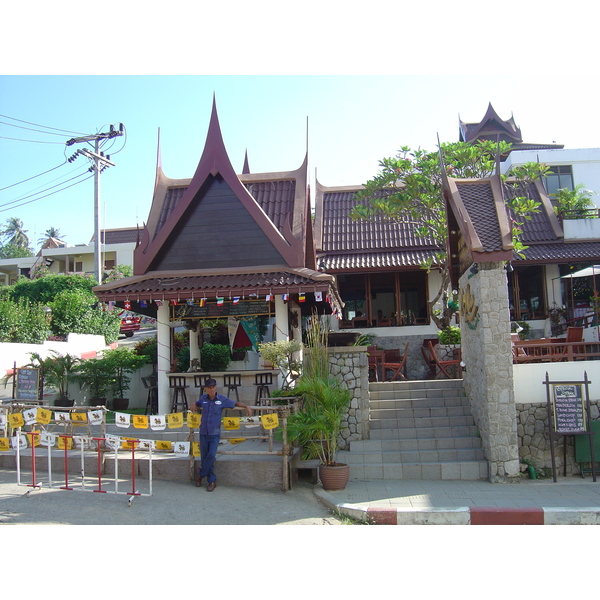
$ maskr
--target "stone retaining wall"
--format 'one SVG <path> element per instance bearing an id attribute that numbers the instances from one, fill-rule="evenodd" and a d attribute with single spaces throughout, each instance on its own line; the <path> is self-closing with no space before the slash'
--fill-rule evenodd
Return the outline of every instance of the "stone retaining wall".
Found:
<path id="1" fill-rule="evenodd" d="M 519 441 L 519 453 L 520 459 L 527 459 L 532 461 L 536 468 L 552 468 L 547 407 L 546 403 L 530 403 L 524 404 L 516 403 L 517 419 L 517 433 Z M 575 463 L 574 450 L 574 436 L 567 436 L 567 476 L 580 474 L 580 465 Z M 557 471 L 561 476 L 564 472 L 563 445 L 563 440 L 555 443 L 555 459 Z M 590 400 L 591 417 L 593 421 L 600 420 L 600 400 Z"/>
<path id="2" fill-rule="evenodd" d="M 351 441 L 369 439 L 369 397 L 368 362 L 365 347 L 350 346 L 348 347 L 329 347 L 330 372 L 335 376 L 339 376 L 353 396 L 347 413 L 343 420 L 340 444 L 340 449 L 348 450 Z"/>

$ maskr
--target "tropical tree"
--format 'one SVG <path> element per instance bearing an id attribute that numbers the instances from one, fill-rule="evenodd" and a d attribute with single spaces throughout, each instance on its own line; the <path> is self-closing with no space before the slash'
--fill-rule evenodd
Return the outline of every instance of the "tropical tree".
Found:
<path id="1" fill-rule="evenodd" d="M 491 176 L 497 169 L 497 157 L 510 151 L 511 147 L 509 143 L 484 140 L 474 144 L 461 142 L 440 144 L 440 151 L 411 150 L 408 146 L 403 146 L 395 157 L 385 158 L 379 162 L 380 170 L 356 196 L 364 203 L 356 206 L 349 215 L 353 219 L 372 219 L 378 216 L 391 220 L 401 220 L 413 224 L 417 235 L 430 240 L 439 250 L 420 266 L 429 272 L 432 268 L 439 269 L 441 276 L 440 287 L 433 299 L 428 302 L 432 318 L 440 330 L 450 326 L 450 318 L 458 307 L 453 298 L 449 298 L 450 272 L 445 252 L 447 231 L 440 152 L 447 176 L 455 178 L 481 178 Z M 537 163 L 529 163 L 516 168 L 504 177 L 504 182 L 511 190 L 507 200 L 507 207 L 513 218 L 513 241 L 516 252 L 521 253 L 526 249 L 519 239 L 521 222 L 515 219 L 528 219 L 530 213 L 538 211 L 539 204 L 528 196 L 528 184 L 547 173 L 548 167 Z M 433 307 L 442 299 L 442 311 L 435 311 Z"/>
<path id="2" fill-rule="evenodd" d="M 60 229 L 53 227 L 49 227 L 45 232 L 43 236 L 38 239 L 38 243 L 41 247 L 49 238 L 61 239 Z"/>
<path id="3" fill-rule="evenodd" d="M 591 217 L 590 213 L 590 209 L 594 209 L 595 205 L 591 197 L 595 193 L 587 188 L 582 184 L 578 184 L 573 191 L 566 188 L 558 189 L 556 193 L 551 195 L 555 197 L 559 205 L 554 207 L 557 214 L 564 212 L 568 212 L 582 218 Z"/>
<path id="4" fill-rule="evenodd" d="M 1 230 L 0 235 L 4 240 L 7 245 L 12 245 L 18 247 L 25 248 L 29 248 L 29 237 L 26 235 L 28 230 L 24 230 L 22 220 L 15 217 L 11 217 L 6 221 L 4 229 Z"/>

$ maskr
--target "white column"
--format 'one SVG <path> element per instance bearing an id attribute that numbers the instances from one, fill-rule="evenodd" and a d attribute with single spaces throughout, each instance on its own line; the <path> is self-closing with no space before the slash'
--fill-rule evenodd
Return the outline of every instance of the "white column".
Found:
<path id="1" fill-rule="evenodd" d="M 169 305 L 165 303 L 157 308 L 157 364 L 158 386 L 158 404 L 159 414 L 168 414 L 170 410 L 170 393 L 169 382 L 167 374 L 170 369 L 170 338 L 169 315 Z"/>
<path id="2" fill-rule="evenodd" d="M 189 336 L 190 358 L 190 365 L 193 359 L 200 361 L 200 348 L 198 338 L 200 330 L 201 332 L 200 322 L 198 321 L 197 327 L 197 331 L 189 330 Z"/>
<path id="3" fill-rule="evenodd" d="M 281 299 L 281 294 L 275 295 L 275 341 L 289 341 L 288 330 L 288 309 L 287 304 Z"/>

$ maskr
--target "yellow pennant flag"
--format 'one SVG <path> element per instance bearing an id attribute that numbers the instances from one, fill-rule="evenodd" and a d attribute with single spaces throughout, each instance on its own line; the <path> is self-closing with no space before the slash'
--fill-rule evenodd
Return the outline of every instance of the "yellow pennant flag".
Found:
<path id="1" fill-rule="evenodd" d="M 37 432 L 27 432 L 26 436 L 29 446 L 36 446 L 36 447 L 40 445 L 40 433 L 36 431 Z"/>
<path id="2" fill-rule="evenodd" d="M 241 443 L 245 441 L 245 438 L 231 438 L 227 440 L 229 441 L 229 443 L 233 445 Z"/>
<path id="3" fill-rule="evenodd" d="M 199 428 L 200 424 L 200 415 L 197 413 L 193 413 L 191 412 L 187 414 L 187 424 L 189 428 Z"/>
<path id="4" fill-rule="evenodd" d="M 0 451 L 6 451 L 10 450 L 10 445 L 9 438 L 5 437 L 0 437 Z"/>
<path id="5" fill-rule="evenodd" d="M 63 450 L 68 449 L 66 450 L 71 450 L 73 446 L 73 439 L 70 437 L 65 437 L 59 436 L 58 439 L 58 443 L 57 445 L 58 449 Z"/>
<path id="6" fill-rule="evenodd" d="M 87 422 L 87 413 L 79 412 L 74 412 L 72 413 L 71 414 L 71 419 L 74 425 L 77 426 L 85 425 Z"/>
<path id="7" fill-rule="evenodd" d="M 44 425 L 48 425 L 50 423 L 51 417 L 51 411 L 40 407 L 40 408 L 37 409 L 37 414 L 36 419 L 37 423 Z"/>
<path id="8" fill-rule="evenodd" d="M 200 457 L 200 446 L 199 442 L 192 442 L 192 455 L 195 457 Z"/>
<path id="9" fill-rule="evenodd" d="M 156 440 L 156 449 L 159 450 L 164 450 L 171 451 L 172 449 L 172 444 L 170 441 L 160 440 Z"/>
<path id="10" fill-rule="evenodd" d="M 167 415 L 167 425 L 169 429 L 179 428 L 183 427 L 183 413 L 172 413 Z"/>
<path id="11" fill-rule="evenodd" d="M 279 425 L 278 416 L 275 412 L 271 414 L 266 414 L 261 416 L 261 421 L 263 428 L 267 430 L 276 428 Z"/>
<path id="12" fill-rule="evenodd" d="M 9 426 L 14 429 L 24 426 L 24 419 L 22 413 L 12 413 L 8 415 L 8 418 Z"/>
<path id="13" fill-rule="evenodd" d="M 223 425 L 225 430 L 232 430 L 239 429 L 240 427 L 240 418 L 238 417 L 224 417 L 223 420 Z"/>
<path id="14" fill-rule="evenodd" d="M 149 419 L 147 415 L 133 415 L 133 422 L 134 428 L 145 429 L 147 429 L 149 425 Z"/>
<path id="15" fill-rule="evenodd" d="M 139 448 L 139 440 L 135 438 L 122 438 L 122 442 L 121 445 L 122 449 L 128 450 L 135 449 Z"/>

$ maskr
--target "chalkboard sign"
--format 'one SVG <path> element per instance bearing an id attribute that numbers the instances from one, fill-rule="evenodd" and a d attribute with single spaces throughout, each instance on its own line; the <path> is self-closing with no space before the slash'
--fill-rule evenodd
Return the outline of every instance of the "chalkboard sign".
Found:
<path id="1" fill-rule="evenodd" d="M 207 303 L 203 306 L 196 304 L 189 305 L 185 304 L 171 305 L 171 320 L 176 321 L 187 319 L 218 318 L 233 316 L 246 316 L 270 314 L 270 301 L 254 301 L 224 302 L 221 304 L 214 302 Z"/>
<path id="2" fill-rule="evenodd" d="M 38 401 L 39 376 L 39 368 L 19 368 L 16 373 L 16 399 L 21 400 Z"/>
<path id="3" fill-rule="evenodd" d="M 584 401 L 581 384 L 554 384 L 553 389 L 552 401 L 554 418 L 554 428 L 556 433 L 571 433 L 586 432 L 586 427 L 585 410 Z"/>

